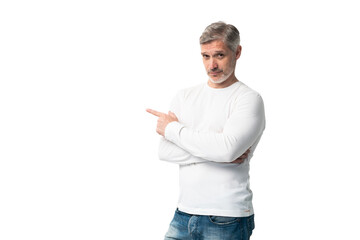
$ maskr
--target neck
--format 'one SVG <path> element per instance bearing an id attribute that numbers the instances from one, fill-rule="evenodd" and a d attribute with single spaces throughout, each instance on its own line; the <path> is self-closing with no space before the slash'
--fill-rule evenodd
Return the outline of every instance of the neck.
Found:
<path id="1" fill-rule="evenodd" d="M 208 81 L 208 85 L 213 88 L 225 88 L 229 86 L 238 81 L 238 80 L 235 76 L 233 72 L 228 78 L 228 79 L 221 83 L 214 83 L 209 80 Z"/>

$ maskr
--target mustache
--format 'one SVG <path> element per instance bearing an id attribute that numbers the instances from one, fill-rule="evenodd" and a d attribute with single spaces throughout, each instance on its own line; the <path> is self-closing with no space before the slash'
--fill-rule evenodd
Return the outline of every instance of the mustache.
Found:
<path id="1" fill-rule="evenodd" d="M 222 69 L 214 68 L 212 69 L 210 69 L 206 72 L 211 73 L 220 73 L 224 71 Z"/>

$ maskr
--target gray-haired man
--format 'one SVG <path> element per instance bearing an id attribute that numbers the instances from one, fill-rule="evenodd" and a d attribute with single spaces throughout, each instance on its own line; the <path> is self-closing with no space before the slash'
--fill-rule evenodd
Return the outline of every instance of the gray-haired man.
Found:
<path id="1" fill-rule="evenodd" d="M 264 105 L 261 96 L 236 78 L 234 70 L 241 53 L 240 39 L 238 30 L 232 25 L 221 22 L 217 22 L 208 26 L 200 37 L 201 53 L 204 65 L 209 78 L 206 83 L 180 91 L 174 99 L 168 114 L 149 109 L 147 111 L 158 117 L 157 132 L 163 136 L 160 141 L 159 154 L 160 159 L 179 164 L 180 184 L 180 192 L 177 210 L 164 239 L 190 239 L 220 240 L 237 239 L 249 239 L 254 228 L 254 212 L 252 204 L 252 193 L 249 186 L 249 163 L 265 127 Z"/>

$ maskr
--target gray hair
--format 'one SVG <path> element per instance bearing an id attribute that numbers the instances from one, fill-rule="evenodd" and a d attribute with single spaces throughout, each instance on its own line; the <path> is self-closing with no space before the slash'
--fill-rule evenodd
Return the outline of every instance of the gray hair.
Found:
<path id="1" fill-rule="evenodd" d="M 228 48 L 234 52 L 236 52 L 237 48 L 240 43 L 240 37 L 239 32 L 235 26 L 220 21 L 218 22 L 213 23 L 206 27 L 204 31 L 200 37 L 200 44 L 203 44 L 208 43 L 215 40 L 220 40 L 224 42 Z"/>

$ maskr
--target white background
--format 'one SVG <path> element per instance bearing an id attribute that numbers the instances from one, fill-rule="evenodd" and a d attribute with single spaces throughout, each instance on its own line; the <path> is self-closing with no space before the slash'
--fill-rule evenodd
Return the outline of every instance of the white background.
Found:
<path id="1" fill-rule="evenodd" d="M 208 24 L 220 20 L 233 24 L 240 30 L 243 50 L 236 72 L 239 79 L 260 93 L 265 101 L 267 128 L 252 160 L 251 177 L 256 217 L 256 227 L 252 240 L 339 239 L 360 240 L 359 225 L 359 126 L 359 58 L 360 54 L 359 11 L 355 1 L 303 1 L 144 1 L 14 1 L 0 2 L 0 239 L 68 239 L 162 239 L 167 229 L 176 206 L 178 190 L 177 166 L 157 160 L 158 137 L 155 132 L 156 118 L 146 113 L 145 108 L 149 107 L 165 112 L 177 90 L 203 82 L 207 79 L 201 60 L 198 38 Z"/>

